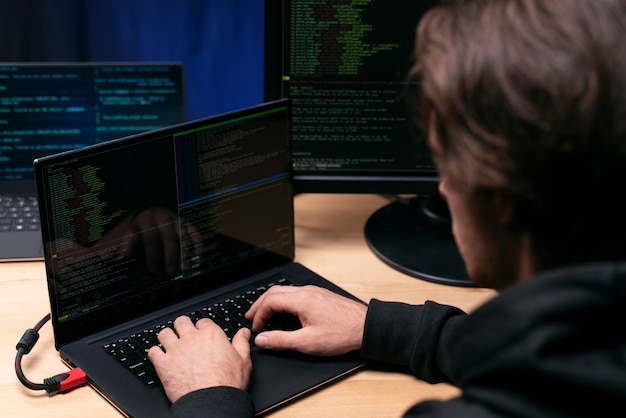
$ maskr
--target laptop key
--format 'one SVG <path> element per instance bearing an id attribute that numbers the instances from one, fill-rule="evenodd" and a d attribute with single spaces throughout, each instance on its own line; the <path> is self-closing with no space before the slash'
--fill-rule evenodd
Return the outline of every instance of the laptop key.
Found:
<path id="1" fill-rule="evenodd" d="M 160 387 L 161 385 L 156 373 L 152 367 L 145 367 L 140 369 L 133 371 L 134 374 L 149 387 L 153 388 Z"/>
<path id="2" fill-rule="evenodd" d="M 140 370 L 145 368 L 149 366 L 146 359 L 145 361 L 142 357 L 142 359 L 132 362 L 127 363 L 126 365 L 128 369 L 132 372 L 136 370 Z"/>

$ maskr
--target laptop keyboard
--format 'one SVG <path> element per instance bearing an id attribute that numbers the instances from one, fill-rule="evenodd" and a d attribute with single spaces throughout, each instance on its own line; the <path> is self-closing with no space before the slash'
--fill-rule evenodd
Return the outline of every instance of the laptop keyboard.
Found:
<path id="1" fill-rule="evenodd" d="M 19 231 L 37 231 L 40 229 L 38 208 L 38 202 L 35 196 L 18 196 L 0 195 L 0 232 Z"/>
<path id="2" fill-rule="evenodd" d="M 148 351 L 153 345 L 161 346 L 157 339 L 158 332 L 166 328 L 173 328 L 174 318 L 149 328 L 144 329 L 128 336 L 104 345 L 103 348 L 120 363 L 149 387 L 157 387 L 161 385 L 153 366 L 146 356 Z M 252 288 L 225 299 L 221 302 L 213 303 L 207 306 L 202 307 L 187 314 L 194 323 L 201 318 L 209 318 L 221 326 L 230 341 L 239 329 L 246 327 L 250 328 L 252 323 L 243 316 L 251 305 L 269 288 L 275 285 L 293 285 L 289 280 L 281 276 L 280 278 L 273 277 L 264 282 L 258 283 Z M 288 315 L 282 315 L 274 318 L 267 328 L 284 329 L 297 329 L 300 325 L 296 318 Z"/>

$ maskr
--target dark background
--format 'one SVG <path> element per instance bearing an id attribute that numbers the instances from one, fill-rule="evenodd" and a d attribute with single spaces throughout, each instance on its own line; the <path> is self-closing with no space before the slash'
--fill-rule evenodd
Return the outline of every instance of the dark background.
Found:
<path id="1" fill-rule="evenodd" d="M 263 0 L 0 0 L 0 62 L 95 61 L 180 61 L 185 65 L 187 119 L 191 120 L 263 102 Z"/>

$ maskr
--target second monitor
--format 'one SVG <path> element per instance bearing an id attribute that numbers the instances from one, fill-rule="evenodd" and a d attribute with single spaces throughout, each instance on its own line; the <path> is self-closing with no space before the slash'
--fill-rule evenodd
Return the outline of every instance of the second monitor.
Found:
<path id="1" fill-rule="evenodd" d="M 418 198 L 395 202 L 372 215 L 364 232 L 369 245 L 380 258 L 396 269 L 413 276 L 437 282 L 458 285 L 472 285 L 452 237 L 449 216 L 437 192 L 438 176 L 421 133 L 409 120 L 403 94 L 407 86 L 406 75 L 411 65 L 416 27 L 422 15 L 439 2 L 435 1 L 387 0 L 354 1 L 272 0 L 266 2 L 265 34 L 265 93 L 268 100 L 283 97 L 291 98 L 293 106 L 293 133 L 294 183 L 297 192 L 373 193 L 388 194 L 416 194 Z"/>

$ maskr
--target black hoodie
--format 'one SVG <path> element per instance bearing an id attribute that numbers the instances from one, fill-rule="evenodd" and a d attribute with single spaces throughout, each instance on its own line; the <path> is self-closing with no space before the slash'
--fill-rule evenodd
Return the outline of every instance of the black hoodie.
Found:
<path id="1" fill-rule="evenodd" d="M 477 417 L 603 417 L 626 416 L 626 263 L 604 263 L 573 266 L 541 274 L 530 280 L 512 287 L 467 316 L 456 309 L 429 302 L 422 306 L 409 306 L 372 301 L 368 312 L 362 354 L 366 357 L 389 361 L 400 358 L 416 376 L 432 382 L 449 381 L 463 389 L 460 398 L 442 402 L 423 402 L 410 409 L 406 416 Z M 396 326 L 389 326 L 391 319 Z"/>
<path id="2" fill-rule="evenodd" d="M 567 267 L 542 274 L 530 280 L 511 287 L 469 315 L 456 308 L 431 302 L 418 306 L 372 300 L 369 306 L 361 354 L 366 358 L 405 365 L 419 378 L 432 382 L 448 381 L 460 387 L 463 395 L 447 401 L 428 401 L 417 404 L 406 413 L 406 417 L 617 417 L 626 415 L 626 263 L 600 263 Z M 232 388 L 214 388 L 193 392 L 180 399 L 172 408 L 172 414 L 179 417 L 212 416 L 220 409 L 223 416 L 240 417 L 254 415 L 254 407 L 246 393 Z"/>

